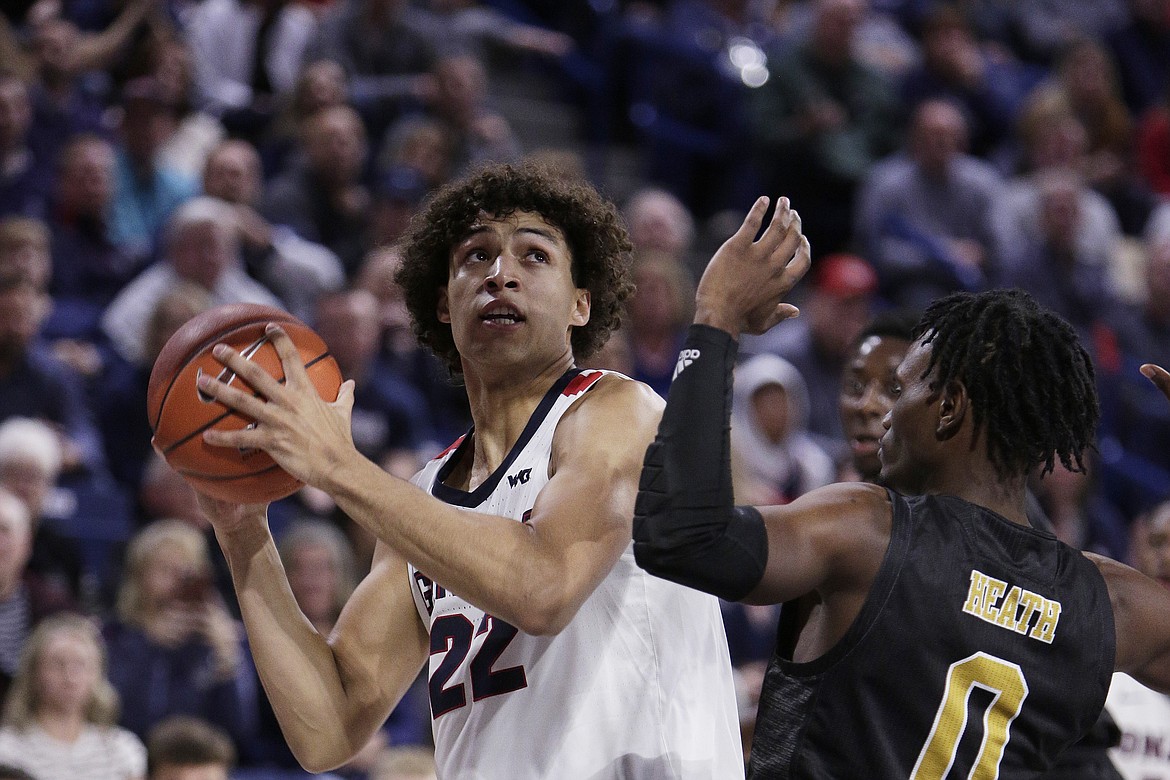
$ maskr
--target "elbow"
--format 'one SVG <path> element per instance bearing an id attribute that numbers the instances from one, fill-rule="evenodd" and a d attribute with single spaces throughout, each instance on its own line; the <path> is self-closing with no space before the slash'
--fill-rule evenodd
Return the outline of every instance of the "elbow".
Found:
<path id="1" fill-rule="evenodd" d="M 365 743 L 355 744 L 353 735 L 363 733 L 362 726 L 355 724 L 350 728 L 343 730 L 330 730 L 315 728 L 298 738 L 286 738 L 287 743 L 296 761 L 309 773 L 318 774 L 332 771 L 344 765 L 353 759 Z M 282 727 L 282 731 L 288 731 Z"/>
<path id="2" fill-rule="evenodd" d="M 345 755 L 339 750 L 331 750 L 329 745 L 321 744 L 295 746 L 290 743 L 290 747 L 296 760 L 304 770 L 312 774 L 318 774 L 328 772 L 341 766 L 347 762 L 351 756 Z"/>
<path id="3" fill-rule="evenodd" d="M 526 634 L 534 636 L 555 636 L 565 629 L 576 614 L 579 604 L 568 604 L 566 600 L 554 595 L 532 598 L 518 617 L 515 627 Z"/>

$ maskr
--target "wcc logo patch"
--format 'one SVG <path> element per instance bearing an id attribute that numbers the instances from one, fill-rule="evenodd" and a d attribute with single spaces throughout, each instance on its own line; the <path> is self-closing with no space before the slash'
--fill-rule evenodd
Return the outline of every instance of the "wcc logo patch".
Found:
<path id="1" fill-rule="evenodd" d="M 672 379 L 677 379 L 684 369 L 688 367 L 696 360 L 700 357 L 701 352 L 697 349 L 685 349 L 680 352 Z"/>
<path id="2" fill-rule="evenodd" d="M 510 488 L 516 487 L 517 485 L 526 484 L 529 480 L 531 476 L 531 468 L 525 468 L 513 475 L 507 475 L 507 478 Z"/>

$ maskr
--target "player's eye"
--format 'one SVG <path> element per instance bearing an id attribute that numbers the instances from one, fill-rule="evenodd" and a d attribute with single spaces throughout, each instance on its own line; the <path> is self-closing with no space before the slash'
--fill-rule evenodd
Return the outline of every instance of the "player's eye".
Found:
<path id="1" fill-rule="evenodd" d="M 545 263 L 549 262 L 548 255 L 544 251 L 535 249 L 528 252 L 528 257 L 535 262 L 541 263 Z"/>

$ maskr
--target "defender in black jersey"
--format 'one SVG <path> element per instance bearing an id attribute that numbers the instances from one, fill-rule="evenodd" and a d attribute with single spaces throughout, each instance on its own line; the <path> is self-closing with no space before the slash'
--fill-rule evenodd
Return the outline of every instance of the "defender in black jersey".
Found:
<path id="1" fill-rule="evenodd" d="M 656 439 L 647 452 L 633 528 L 638 563 L 656 574 L 733 600 L 784 604 L 776 652 L 765 679 L 749 775 L 761 778 L 1036 778 L 1097 719 L 1114 669 L 1126 671 L 1150 687 L 1170 691 L 1170 592 L 1136 571 L 1106 558 L 1080 553 L 1026 523 L 1026 478 L 1060 463 L 1082 469 L 1081 453 L 1092 443 L 1098 414 L 1092 366 L 1071 327 L 1018 290 L 954 295 L 933 304 L 920 320 L 912 347 L 896 371 L 897 395 L 880 441 L 883 487 L 858 483 L 828 486 L 786 506 L 733 507 L 727 439 L 735 340 L 742 332 L 760 332 L 795 313 L 782 299 L 809 266 L 807 241 L 798 243 L 800 220 L 782 199 L 769 226 L 755 242 L 768 202 L 759 200 L 741 229 L 714 256 L 699 286 L 695 318 Z M 1146 371 L 1170 397 L 1170 378 L 1150 367 Z"/>

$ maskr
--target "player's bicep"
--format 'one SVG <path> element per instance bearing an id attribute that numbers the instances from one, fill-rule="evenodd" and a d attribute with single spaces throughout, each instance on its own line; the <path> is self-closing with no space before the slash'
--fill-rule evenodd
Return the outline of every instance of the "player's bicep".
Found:
<path id="1" fill-rule="evenodd" d="M 662 400 L 638 383 L 615 379 L 618 385 L 597 387 L 597 397 L 564 415 L 554 441 L 550 480 L 537 498 L 530 521 L 541 546 L 568 568 L 568 575 L 598 583 L 630 543 L 632 521 L 643 452 L 652 439 L 661 412 Z"/>
<path id="2" fill-rule="evenodd" d="M 1125 565 L 1101 556 L 1086 554 L 1098 567 L 1106 582 L 1114 615 L 1116 642 L 1115 669 L 1129 674 L 1143 684 L 1164 693 L 1170 693 L 1170 592 L 1156 581 Z"/>
<path id="3" fill-rule="evenodd" d="M 346 716 L 355 732 L 368 738 L 383 722 L 416 678 L 428 656 L 429 638 L 415 605 L 406 562 L 387 546 L 378 542 L 370 572 L 360 583 L 343 609 L 330 639 L 347 699 Z"/>
<path id="4" fill-rule="evenodd" d="M 867 588 L 880 564 L 889 540 L 890 504 L 884 490 L 863 484 L 836 484 L 809 493 L 791 504 L 761 508 L 768 539 L 768 556 L 764 574 L 759 583 L 743 601 L 756 604 L 782 603 L 815 592 L 825 593 L 832 589 Z"/>

